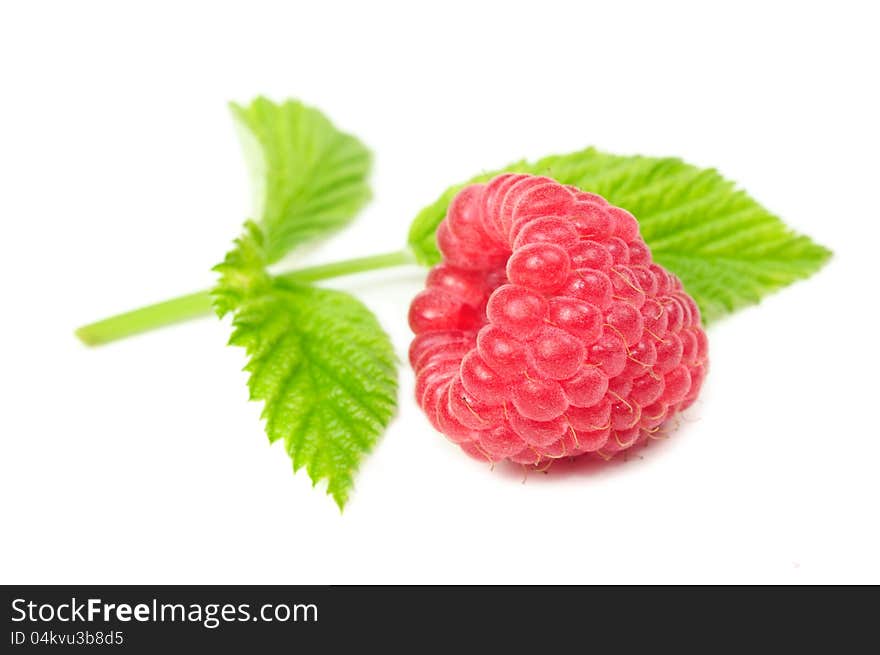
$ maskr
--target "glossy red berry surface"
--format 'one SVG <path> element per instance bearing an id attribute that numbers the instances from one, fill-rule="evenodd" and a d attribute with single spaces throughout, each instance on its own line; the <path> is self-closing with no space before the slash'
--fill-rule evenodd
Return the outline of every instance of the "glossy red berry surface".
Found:
<path id="1" fill-rule="evenodd" d="M 634 216 L 597 196 L 537 175 L 504 174 L 487 183 L 467 186 L 454 198 L 436 234 L 443 261 L 428 274 L 426 289 L 413 298 L 408 318 L 415 336 L 408 356 L 416 374 L 416 398 L 433 426 L 471 455 L 491 462 L 505 460 L 535 466 L 556 458 L 592 455 L 607 459 L 644 441 L 696 400 L 708 367 L 708 343 L 696 304 L 675 276 L 653 261 Z"/>

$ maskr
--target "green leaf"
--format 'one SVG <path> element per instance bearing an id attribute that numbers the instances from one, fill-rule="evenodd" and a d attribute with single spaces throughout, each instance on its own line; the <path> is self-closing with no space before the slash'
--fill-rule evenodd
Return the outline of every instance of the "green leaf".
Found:
<path id="1" fill-rule="evenodd" d="M 371 197 L 368 181 L 371 165 L 371 155 L 363 143 L 353 136 L 340 131 L 318 110 L 292 100 L 278 104 L 264 98 L 258 98 L 246 107 L 232 103 L 231 109 L 243 128 L 244 149 L 251 166 L 251 175 L 257 198 L 255 216 L 265 235 L 265 250 L 270 263 L 277 261 L 293 248 L 308 241 L 328 235 L 348 224 Z"/>
<path id="2" fill-rule="evenodd" d="M 270 278 L 264 270 L 268 260 L 261 231 L 253 222 L 247 224 L 235 247 L 215 269 L 221 276 L 214 293 L 217 314 L 234 313 L 231 345 L 244 347 L 248 357 L 250 399 L 264 401 L 263 416 L 271 443 L 282 439 L 297 471 L 304 467 L 314 483 L 326 478 L 328 492 L 342 509 L 347 501 L 355 473 L 364 455 L 370 451 L 396 411 L 397 361 L 390 341 L 373 314 L 350 294 Z"/>
<path id="3" fill-rule="evenodd" d="M 706 323 L 758 301 L 765 295 L 816 272 L 830 257 L 830 251 L 789 229 L 782 221 L 713 169 L 701 169 L 677 159 L 611 155 L 589 148 L 572 154 L 547 157 L 533 163 L 521 161 L 499 170 L 475 177 L 466 184 L 485 181 L 504 171 L 540 174 L 603 196 L 611 202 L 632 212 L 639 220 L 643 236 L 652 250 L 655 260 L 677 274 L 698 303 Z M 437 201 L 420 212 L 411 226 L 408 242 L 421 264 L 432 265 L 441 259 L 435 243 L 435 232 L 452 198 L 464 184 L 447 189 Z"/>

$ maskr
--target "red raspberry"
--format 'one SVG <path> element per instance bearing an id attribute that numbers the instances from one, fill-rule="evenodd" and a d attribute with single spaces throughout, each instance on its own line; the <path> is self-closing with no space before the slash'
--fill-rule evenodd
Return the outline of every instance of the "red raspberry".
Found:
<path id="1" fill-rule="evenodd" d="M 444 261 L 429 272 L 426 289 L 413 299 L 408 320 L 416 336 L 410 348 L 410 361 L 416 373 L 416 398 L 433 425 L 468 453 L 483 460 L 539 465 L 548 460 L 591 454 L 607 459 L 641 442 L 696 400 L 708 366 L 708 344 L 697 306 L 676 277 L 652 261 L 633 215 L 596 195 L 538 176 L 505 174 L 487 183 L 467 186 L 453 200 L 436 236 Z"/>

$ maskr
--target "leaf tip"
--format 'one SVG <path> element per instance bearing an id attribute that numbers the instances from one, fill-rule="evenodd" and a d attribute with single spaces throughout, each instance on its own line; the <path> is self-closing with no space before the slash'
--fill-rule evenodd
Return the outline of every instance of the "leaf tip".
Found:
<path id="1" fill-rule="evenodd" d="M 348 493 L 345 491 L 335 490 L 331 491 L 329 487 L 327 492 L 333 499 L 339 510 L 340 515 L 344 514 L 344 510 L 346 505 L 348 501 Z"/>
<path id="2" fill-rule="evenodd" d="M 816 244 L 818 256 L 818 267 L 820 268 L 827 264 L 830 260 L 834 258 L 834 252 L 829 248 L 821 244 Z"/>

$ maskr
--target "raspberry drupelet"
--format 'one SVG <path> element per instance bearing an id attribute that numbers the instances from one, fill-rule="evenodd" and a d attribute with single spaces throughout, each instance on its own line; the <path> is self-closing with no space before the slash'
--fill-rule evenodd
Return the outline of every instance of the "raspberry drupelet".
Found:
<path id="1" fill-rule="evenodd" d="M 468 185 L 456 195 L 437 231 L 437 243 L 444 260 L 429 272 L 426 289 L 413 299 L 408 319 L 415 336 L 408 356 L 416 374 L 416 398 L 435 428 L 477 459 L 538 465 L 553 459 L 591 454 L 607 459 L 645 440 L 696 399 L 708 368 L 708 344 L 697 306 L 677 277 L 653 262 L 634 216 L 600 197 L 540 176 L 504 173 L 485 184 Z"/>

